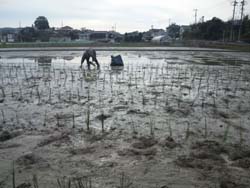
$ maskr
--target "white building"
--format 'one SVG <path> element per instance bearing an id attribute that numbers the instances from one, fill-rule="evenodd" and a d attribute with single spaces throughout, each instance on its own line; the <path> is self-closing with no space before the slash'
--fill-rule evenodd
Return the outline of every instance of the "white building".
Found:
<path id="1" fill-rule="evenodd" d="M 191 29 L 191 27 L 189 26 L 184 25 L 180 27 L 180 38 L 182 41 L 183 37 L 183 36 L 186 31 L 190 31 Z"/>

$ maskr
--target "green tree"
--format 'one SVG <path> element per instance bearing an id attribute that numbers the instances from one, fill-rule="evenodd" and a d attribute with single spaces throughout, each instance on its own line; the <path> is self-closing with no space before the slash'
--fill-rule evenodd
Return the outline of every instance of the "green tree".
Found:
<path id="1" fill-rule="evenodd" d="M 49 29 L 49 23 L 46 17 L 42 16 L 38 16 L 40 17 L 37 17 L 34 23 L 35 24 L 35 28 L 39 30 L 42 30 Z"/>
<path id="2" fill-rule="evenodd" d="M 218 18 L 214 17 L 206 22 L 195 24 L 191 26 L 191 31 L 189 31 L 186 33 L 184 35 L 185 38 L 193 39 L 210 40 L 219 40 L 223 39 L 223 33 L 228 30 L 228 28 L 227 24 Z"/>
<path id="3" fill-rule="evenodd" d="M 34 28 L 32 27 L 26 27 L 22 29 L 21 29 L 18 35 L 18 38 L 20 42 L 34 42 L 36 39 L 36 33 Z"/>
<path id="4" fill-rule="evenodd" d="M 176 38 L 180 37 L 180 26 L 175 24 L 171 24 L 167 29 L 168 34 L 170 37 L 175 39 Z"/>
<path id="5" fill-rule="evenodd" d="M 141 42 L 142 40 L 142 36 L 144 35 L 140 32 L 134 32 L 130 33 L 125 33 L 124 37 L 124 41 L 127 42 Z"/>
<path id="6" fill-rule="evenodd" d="M 241 36 L 241 40 L 246 41 L 244 42 L 249 42 L 250 44 L 250 20 L 248 15 L 244 17 L 242 24 L 242 28 L 241 32 L 242 30 Z"/>
<path id="7" fill-rule="evenodd" d="M 213 19 L 207 22 L 206 23 L 206 29 L 204 37 L 204 39 L 211 40 L 219 40 L 223 38 L 223 34 L 225 26 L 225 24 L 221 19 L 214 17 Z"/>

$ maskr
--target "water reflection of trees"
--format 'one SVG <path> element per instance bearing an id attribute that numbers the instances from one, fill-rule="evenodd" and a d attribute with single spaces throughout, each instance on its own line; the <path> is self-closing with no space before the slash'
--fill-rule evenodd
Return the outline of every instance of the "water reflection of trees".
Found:
<path id="1" fill-rule="evenodd" d="M 52 64 L 52 57 L 48 57 L 43 56 L 39 57 L 35 60 L 38 62 L 38 67 L 45 68 L 50 68 Z"/>
<path id="2" fill-rule="evenodd" d="M 74 56 L 65 56 L 64 55 L 63 60 L 70 61 L 74 59 Z"/>

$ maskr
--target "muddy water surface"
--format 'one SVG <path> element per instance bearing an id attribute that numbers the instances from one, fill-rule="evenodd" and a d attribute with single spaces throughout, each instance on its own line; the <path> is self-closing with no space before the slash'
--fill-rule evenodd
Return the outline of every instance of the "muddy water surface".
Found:
<path id="1" fill-rule="evenodd" d="M 1 133 L 8 131 L 10 139 L 0 144 L 0 163 L 3 177 L 0 181 L 4 185 L 9 186 L 9 173 L 11 161 L 17 161 L 17 178 L 19 183 L 31 181 L 32 173 L 42 177 L 40 183 L 45 185 L 47 181 L 55 182 L 48 174 L 52 174 L 59 178 L 63 176 L 72 177 L 86 176 L 94 179 L 94 187 L 118 187 L 120 174 L 128 174 L 128 178 L 135 187 L 164 187 L 209 187 L 212 183 L 216 188 L 229 183 L 227 177 L 232 175 L 232 184 L 236 186 L 241 185 L 246 185 L 249 174 L 250 154 L 244 148 L 249 146 L 250 96 L 250 55 L 246 53 L 178 52 L 117 52 L 98 52 L 98 59 L 101 66 L 100 71 L 93 67 L 88 71 L 85 63 L 83 69 L 79 69 L 81 58 L 81 52 L 39 52 L 9 53 L 1 54 L 0 65 L 0 109 Z M 125 67 L 110 67 L 110 55 L 122 55 Z M 233 156 L 239 146 L 242 147 L 240 157 Z M 91 132 L 86 132 L 89 126 Z M 240 172 L 233 172 L 236 168 Z"/>

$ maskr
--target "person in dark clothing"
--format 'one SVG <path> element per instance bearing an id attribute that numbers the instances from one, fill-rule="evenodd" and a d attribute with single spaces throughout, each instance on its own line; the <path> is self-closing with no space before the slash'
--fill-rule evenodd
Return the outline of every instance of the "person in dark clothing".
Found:
<path id="1" fill-rule="evenodd" d="M 87 49 L 83 54 L 81 61 L 81 65 L 80 68 L 82 68 L 82 65 L 86 59 L 87 63 L 88 69 L 90 69 L 90 65 L 91 65 L 95 66 L 94 62 L 93 64 L 94 61 L 96 63 L 98 70 L 100 67 L 99 63 L 96 57 L 96 51 L 93 49 Z M 92 61 L 91 63 L 90 58 L 92 58 L 93 63 Z"/>

